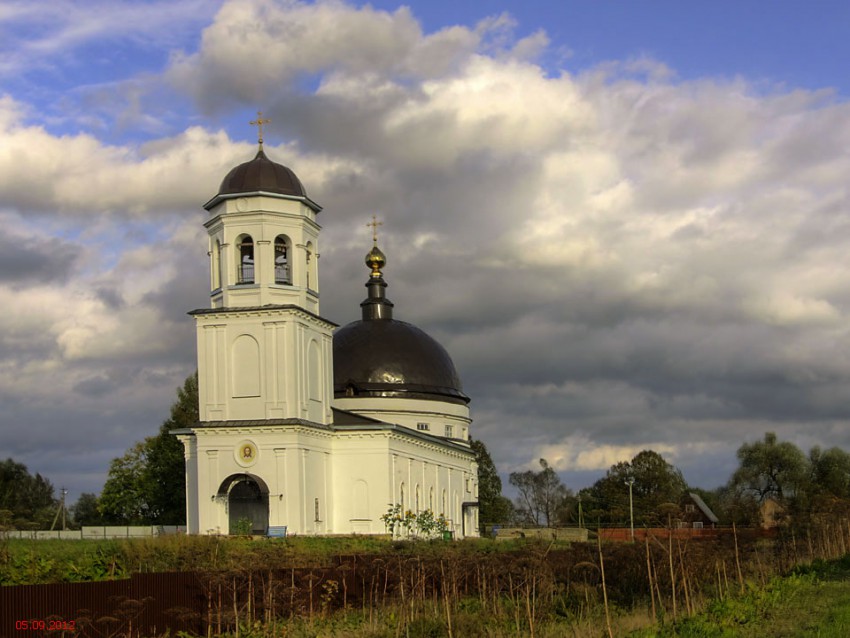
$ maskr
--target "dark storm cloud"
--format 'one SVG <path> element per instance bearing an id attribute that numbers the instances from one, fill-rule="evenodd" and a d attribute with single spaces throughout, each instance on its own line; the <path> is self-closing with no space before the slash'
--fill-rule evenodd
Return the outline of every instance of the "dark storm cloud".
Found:
<path id="1" fill-rule="evenodd" d="M 124 454 L 130 443 L 156 434 L 160 425 L 168 416 L 168 409 L 175 396 L 173 391 L 182 380 L 183 373 L 171 374 L 167 382 L 151 384 L 145 372 L 139 369 L 117 368 L 99 376 L 92 370 L 89 378 L 80 382 L 82 394 L 75 392 L 68 398 L 64 392 L 53 400 L 44 400 L 35 405 L 28 401 L 23 405 L 3 401 L 4 409 L 0 415 L 0 431 L 16 434 L 5 438 L 3 454 L 26 464 L 31 472 L 39 472 L 51 480 L 55 487 L 65 486 L 71 490 L 70 500 L 74 501 L 81 491 L 100 492 L 111 460 Z M 135 386 L 132 392 L 127 390 L 127 382 Z M 44 383 L 55 380 L 46 376 Z"/>
<path id="2" fill-rule="evenodd" d="M 91 377 L 84 379 L 73 386 L 74 391 L 84 395 L 96 398 L 111 394 L 116 390 L 120 388 L 121 381 L 117 379 L 111 379 L 100 374 L 99 376 Z"/>
<path id="3" fill-rule="evenodd" d="M 59 239 L 50 239 L 15 236 L 2 232 L 0 236 L 0 283 L 11 283 L 17 286 L 29 284 L 57 284 L 66 282 L 71 275 L 73 268 L 79 257 L 79 247 Z"/>
<path id="4" fill-rule="evenodd" d="M 122 291 L 115 286 L 100 285 L 95 289 L 95 293 L 98 299 L 104 303 L 107 308 L 116 311 L 125 307 L 125 302 Z"/>

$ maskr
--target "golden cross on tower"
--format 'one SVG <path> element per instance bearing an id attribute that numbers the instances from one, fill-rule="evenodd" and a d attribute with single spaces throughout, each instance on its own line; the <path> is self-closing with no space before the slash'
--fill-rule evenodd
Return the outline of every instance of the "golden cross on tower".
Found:
<path id="1" fill-rule="evenodd" d="M 377 246 L 377 230 L 378 226 L 382 226 L 383 222 L 377 221 L 376 216 L 372 214 L 372 221 L 365 225 L 372 228 L 373 242 L 373 246 Z"/>
<path id="2" fill-rule="evenodd" d="M 258 142 L 261 147 L 263 143 L 263 124 L 271 123 L 271 120 L 262 118 L 262 112 L 258 110 L 257 114 L 258 118 L 249 122 L 250 125 L 258 127 Z"/>

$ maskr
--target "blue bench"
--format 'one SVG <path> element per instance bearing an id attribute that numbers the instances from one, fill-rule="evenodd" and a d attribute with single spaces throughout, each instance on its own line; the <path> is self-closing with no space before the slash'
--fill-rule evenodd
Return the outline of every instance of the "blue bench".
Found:
<path id="1" fill-rule="evenodd" d="M 286 538 L 287 532 L 287 526 L 269 526 L 266 537 L 271 538 Z"/>

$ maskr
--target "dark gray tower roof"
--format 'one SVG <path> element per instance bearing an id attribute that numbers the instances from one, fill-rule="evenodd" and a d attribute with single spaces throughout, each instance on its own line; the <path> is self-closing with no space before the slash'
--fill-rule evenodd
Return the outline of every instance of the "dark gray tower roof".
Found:
<path id="1" fill-rule="evenodd" d="M 306 192 L 301 182 L 292 170 L 287 167 L 269 160 L 261 148 L 253 160 L 241 164 L 232 169 L 223 180 L 218 192 L 218 196 L 242 193 L 252 193 L 260 191 L 298 197 L 307 197 Z"/>

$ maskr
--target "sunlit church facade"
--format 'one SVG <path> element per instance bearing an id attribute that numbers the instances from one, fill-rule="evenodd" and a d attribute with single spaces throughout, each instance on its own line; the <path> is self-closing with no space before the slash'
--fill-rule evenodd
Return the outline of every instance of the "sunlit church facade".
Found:
<path id="1" fill-rule="evenodd" d="M 207 204 L 211 286 L 210 307 L 192 312 L 197 330 L 200 423 L 176 432 L 185 449 L 188 532 L 199 534 L 229 534 L 248 525 L 255 535 L 285 526 L 289 535 L 386 534 L 383 516 L 392 507 L 444 516 L 455 537 L 478 535 L 477 468 L 469 443 L 469 403 L 448 352 L 422 330 L 394 318 L 383 275 L 386 259 L 375 243 L 367 256 L 367 295 L 360 308 L 361 318 L 341 328 L 321 316 L 318 264 L 321 207 L 309 197 L 296 174 L 266 157 L 261 142 L 257 157 L 232 169 L 216 194 Z"/>

